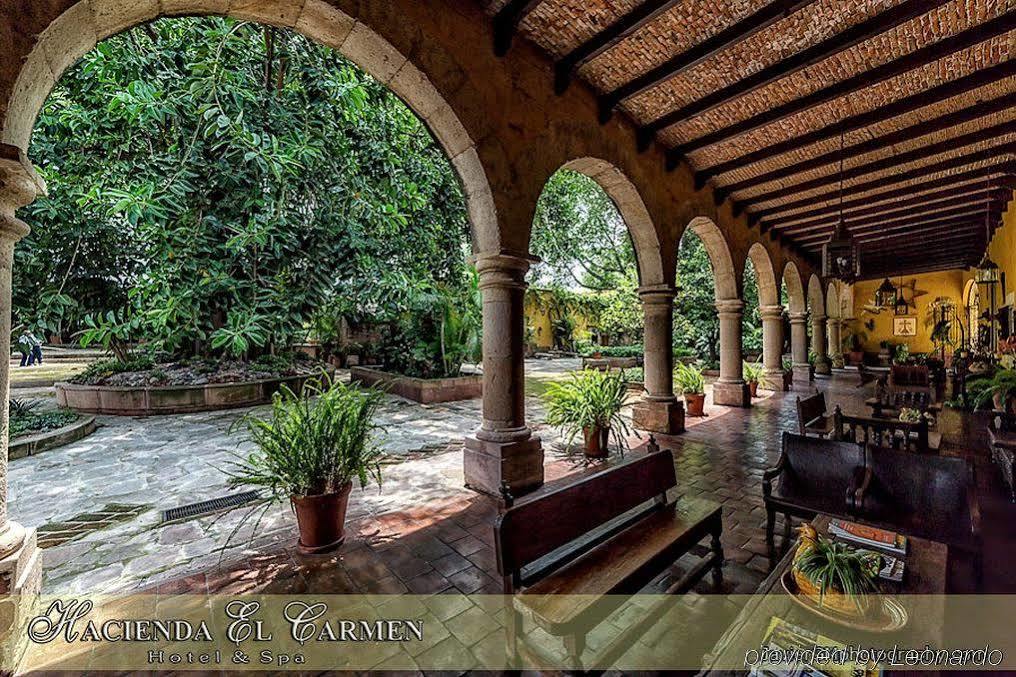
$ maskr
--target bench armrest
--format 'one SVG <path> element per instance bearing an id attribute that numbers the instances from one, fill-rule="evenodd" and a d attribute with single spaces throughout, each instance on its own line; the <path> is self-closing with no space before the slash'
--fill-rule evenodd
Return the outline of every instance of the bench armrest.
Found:
<path id="1" fill-rule="evenodd" d="M 867 467 L 855 467 L 851 485 L 847 490 L 846 501 L 848 511 L 853 512 L 860 511 L 863 506 L 864 497 L 870 487 L 873 475 L 871 469 Z"/>
<path id="2" fill-rule="evenodd" d="M 782 452 L 779 459 L 774 467 L 764 470 L 762 480 L 764 497 L 770 496 L 772 491 L 772 481 L 781 475 L 786 466 L 786 457 Z"/>

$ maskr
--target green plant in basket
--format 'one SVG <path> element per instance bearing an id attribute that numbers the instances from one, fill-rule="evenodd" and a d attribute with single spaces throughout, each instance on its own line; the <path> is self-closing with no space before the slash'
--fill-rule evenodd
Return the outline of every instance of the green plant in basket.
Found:
<path id="1" fill-rule="evenodd" d="M 626 446 L 626 436 L 630 433 L 630 429 L 621 412 L 629 397 L 627 383 L 620 373 L 594 370 L 583 370 L 573 374 L 566 380 L 549 384 L 544 396 L 547 406 L 546 423 L 560 428 L 568 446 L 580 435 L 585 435 L 587 456 L 598 457 L 606 454 L 605 440 L 614 439 L 622 453 Z"/>
<path id="2" fill-rule="evenodd" d="M 857 551 L 845 544 L 836 542 L 815 534 L 814 530 L 803 528 L 801 543 L 794 558 L 793 571 L 799 587 L 803 593 L 817 599 L 818 603 L 845 613 L 864 612 L 867 602 L 866 595 L 879 592 L 876 583 L 882 557 L 874 553 Z"/>

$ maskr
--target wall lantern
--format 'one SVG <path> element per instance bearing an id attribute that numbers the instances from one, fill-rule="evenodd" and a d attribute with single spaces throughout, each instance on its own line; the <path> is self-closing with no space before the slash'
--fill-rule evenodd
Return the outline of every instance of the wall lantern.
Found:
<path id="1" fill-rule="evenodd" d="M 888 309 L 895 306 L 897 297 L 897 292 L 896 288 L 890 280 L 886 278 L 875 292 L 874 302 L 877 307 Z"/>

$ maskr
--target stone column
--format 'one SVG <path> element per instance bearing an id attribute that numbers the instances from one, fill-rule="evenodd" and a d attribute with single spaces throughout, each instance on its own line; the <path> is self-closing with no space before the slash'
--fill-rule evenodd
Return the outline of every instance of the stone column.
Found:
<path id="1" fill-rule="evenodd" d="M 743 380 L 742 333 L 742 318 L 744 303 L 739 298 L 716 301 L 720 328 L 719 335 L 720 375 L 713 387 L 713 404 L 743 407 L 750 406 L 750 395 L 747 383 Z"/>
<path id="2" fill-rule="evenodd" d="M 0 491 L 0 597 L 0 665 L 10 668 L 18 664 L 26 646 L 25 639 L 9 632 L 22 616 L 29 613 L 41 588 L 41 557 L 37 548 L 35 531 L 10 520 L 7 511 L 7 484 L 9 425 L 9 369 L 11 318 L 12 266 L 15 243 L 30 232 L 28 226 L 15 216 L 15 210 L 32 202 L 38 194 L 45 191 L 44 183 L 18 148 L 0 143 L 0 359 L 0 385 L 3 395 L 3 405 L 0 409 Z"/>
<path id="3" fill-rule="evenodd" d="M 636 429 L 666 434 L 676 434 L 684 431 L 684 404 L 677 399 L 673 391 L 673 351 L 672 342 L 674 289 L 668 286 L 655 286 L 638 289 L 644 312 L 644 397 L 633 406 L 633 424 Z"/>
<path id="4" fill-rule="evenodd" d="M 811 378 L 808 360 L 807 324 L 808 318 L 807 312 L 792 312 L 790 316 L 791 330 L 791 351 L 793 367 L 793 378 L 795 387 L 808 387 Z"/>
<path id="5" fill-rule="evenodd" d="M 829 356 L 827 350 L 826 325 L 826 317 L 820 314 L 814 313 L 811 318 L 812 322 L 812 333 L 811 350 L 816 354 L 815 370 L 817 374 L 829 375 L 831 372 Z"/>
<path id="6" fill-rule="evenodd" d="M 827 349 L 831 364 L 831 366 L 839 368 L 843 367 L 843 352 L 841 343 L 840 322 L 839 318 L 828 318 L 826 322 L 827 330 Z"/>
<path id="7" fill-rule="evenodd" d="M 482 422 L 474 437 L 466 439 L 464 461 L 465 484 L 468 488 L 497 496 L 502 485 L 506 483 L 515 497 L 542 485 L 544 474 L 542 445 L 539 438 L 533 435 L 525 421 L 524 321 L 525 276 L 531 260 L 524 256 L 499 253 L 479 256 L 474 261 L 479 274 L 483 317 L 483 383 Z"/>
<path id="8" fill-rule="evenodd" d="M 783 329 L 782 315 L 784 310 L 782 305 L 760 306 L 760 311 L 763 327 L 763 354 L 762 359 L 766 372 L 764 385 L 767 389 L 778 391 L 783 389 L 783 367 L 782 363 Z"/>

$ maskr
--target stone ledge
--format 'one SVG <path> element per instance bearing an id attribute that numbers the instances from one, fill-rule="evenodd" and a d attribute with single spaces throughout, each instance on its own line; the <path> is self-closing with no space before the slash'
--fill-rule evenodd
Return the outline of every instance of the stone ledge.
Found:
<path id="1" fill-rule="evenodd" d="M 388 393 L 424 404 L 445 402 L 478 398 L 482 396 L 482 375 L 471 375 L 438 379 L 427 379 L 405 376 L 373 368 L 356 366 L 351 368 L 351 381 L 369 386 L 379 386 Z"/>
<path id="2" fill-rule="evenodd" d="M 64 382 L 54 384 L 58 404 L 80 412 L 128 416 L 144 416 L 174 414 L 237 408 L 253 406 L 270 402 L 272 395 L 284 385 L 298 393 L 309 380 L 318 378 L 313 373 L 265 380 L 233 383 L 219 383 L 188 386 L 144 387 L 121 387 L 73 384 Z"/>
<path id="3" fill-rule="evenodd" d="M 9 461 L 33 455 L 77 441 L 86 437 L 98 428 L 94 417 L 88 417 L 57 429 L 17 438 L 10 442 L 8 452 Z"/>

